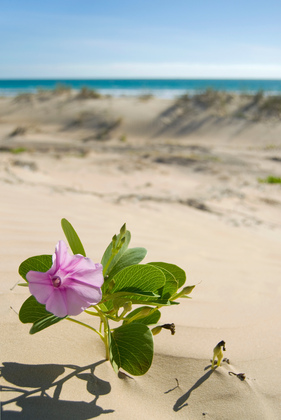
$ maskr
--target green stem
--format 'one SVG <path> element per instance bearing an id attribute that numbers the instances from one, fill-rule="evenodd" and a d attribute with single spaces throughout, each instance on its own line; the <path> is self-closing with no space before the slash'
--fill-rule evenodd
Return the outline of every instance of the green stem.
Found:
<path id="1" fill-rule="evenodd" d="M 114 252 L 112 249 L 112 253 L 104 268 L 103 269 L 103 274 L 105 277 L 108 267 L 109 269 L 110 264 L 117 253 L 118 252 Z"/>
<path id="2" fill-rule="evenodd" d="M 117 242 L 115 241 L 113 241 L 114 237 L 112 239 L 112 248 L 111 255 L 105 266 L 103 270 L 103 274 L 106 275 L 107 270 L 114 257 L 116 256 L 122 247 L 125 241 L 126 226 L 125 224 L 121 227 L 119 237 Z M 116 236 L 115 237 L 117 240 Z"/>
<path id="3" fill-rule="evenodd" d="M 128 312 L 125 308 L 119 316 L 116 316 L 116 321 L 118 322 L 122 320 L 123 318 Z"/>
<path id="4" fill-rule="evenodd" d="M 94 328 L 90 326 L 89 325 L 75 319 L 68 317 L 65 319 L 68 320 L 72 322 L 76 323 L 92 330 L 98 334 L 103 341 L 104 341 L 104 336 L 98 331 Z"/>
<path id="5" fill-rule="evenodd" d="M 109 339 L 108 341 L 109 333 L 109 327 L 107 318 L 105 316 L 104 327 L 104 341 L 106 349 L 106 360 L 108 360 L 110 359 L 109 344 Z"/>
<path id="6" fill-rule="evenodd" d="M 101 316 L 97 313 L 86 310 L 84 310 L 84 312 L 93 316 L 99 316 L 97 317 Z"/>
<path id="7" fill-rule="evenodd" d="M 96 309 L 99 315 L 104 326 L 104 330 L 103 341 L 105 345 L 106 351 L 106 360 L 108 360 L 110 359 L 109 346 L 109 341 L 108 339 L 110 331 L 109 330 L 109 326 L 107 317 L 100 309 L 98 305 L 95 305 L 95 309 Z"/>
<path id="8" fill-rule="evenodd" d="M 161 307 L 159 306 L 158 306 L 154 308 L 151 308 L 150 312 L 146 315 L 142 315 L 141 312 L 140 312 L 129 318 L 126 318 L 125 320 L 126 324 L 128 324 L 137 319 L 146 318 L 144 317 L 149 316 L 151 315 Z"/>

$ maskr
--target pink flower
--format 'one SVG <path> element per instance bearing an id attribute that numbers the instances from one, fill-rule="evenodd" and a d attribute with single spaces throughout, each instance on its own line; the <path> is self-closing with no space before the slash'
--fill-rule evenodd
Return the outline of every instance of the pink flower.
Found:
<path id="1" fill-rule="evenodd" d="M 39 303 L 46 305 L 46 309 L 50 312 L 59 317 L 64 317 L 67 315 L 77 315 L 90 306 L 98 303 L 102 297 L 101 287 L 103 283 L 103 269 L 102 265 L 93 263 L 91 259 L 84 257 L 81 254 L 73 255 L 68 254 L 66 244 L 61 239 L 56 246 L 55 252 L 52 259 L 53 261 L 52 267 L 46 272 L 29 271 L 26 276 L 29 283 L 29 290 Z"/>

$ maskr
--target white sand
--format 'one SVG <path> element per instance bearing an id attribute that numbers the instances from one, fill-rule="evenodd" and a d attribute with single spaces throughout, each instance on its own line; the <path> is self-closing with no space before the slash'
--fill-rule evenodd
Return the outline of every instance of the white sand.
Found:
<path id="1" fill-rule="evenodd" d="M 167 102 L 155 100 L 132 108 L 132 100 L 121 99 L 119 103 L 126 126 L 134 126 L 125 143 L 117 139 L 91 143 L 91 152 L 80 158 L 75 147 L 81 146 L 81 133 L 58 131 L 59 115 L 55 127 L 48 121 L 44 125 L 36 113 L 40 107 L 33 105 L 33 110 L 18 105 L 16 112 L 5 116 L 3 101 L 0 129 L 2 133 L 1 145 L 33 144 L 34 150 L 15 155 L 8 152 L 1 152 L 0 182 L 1 270 L 0 293 L 1 305 L 2 419 L 91 419 L 104 412 L 114 419 L 245 419 L 260 420 L 281 418 L 281 336 L 280 332 L 281 212 L 280 185 L 259 184 L 256 178 L 279 173 L 280 162 L 271 158 L 281 158 L 281 142 L 276 135 L 274 148 L 264 146 L 272 141 L 261 134 L 259 141 L 254 135 L 256 125 L 244 143 L 239 136 L 230 143 L 225 132 L 219 132 L 218 137 L 187 135 L 166 139 L 160 136 L 153 140 L 145 136 L 141 139 L 140 107 L 147 108 L 156 116 L 167 107 Z M 86 329 L 64 321 L 33 336 L 28 334 L 30 326 L 21 324 L 16 314 L 29 294 L 26 288 L 9 289 L 19 280 L 17 269 L 23 260 L 33 255 L 52 253 L 58 240 L 64 238 L 59 221 L 64 216 L 74 225 L 82 240 L 88 256 L 98 263 L 111 237 L 125 221 L 132 234 L 132 246 L 145 246 L 149 252 L 145 261 L 164 261 L 177 264 L 187 271 L 187 284 L 197 284 L 192 294 L 193 300 L 182 300 L 179 306 L 162 310 L 162 321 L 176 323 L 176 333 L 173 337 L 165 330 L 155 337 L 155 354 L 151 370 L 142 377 L 116 376 L 108 362 L 104 362 L 104 350 L 99 338 Z M 221 339 L 226 342 L 225 356 L 229 361 L 213 371 L 209 369 L 213 348 Z M 6 133 L 32 116 L 40 130 L 7 139 Z M 71 142 L 72 153 L 61 152 L 53 145 L 53 151 L 43 153 L 35 150 L 48 147 L 50 143 L 60 145 Z M 246 374 L 244 382 L 230 372 Z M 52 385 L 63 378 L 61 388 Z M 53 108 L 44 103 L 45 109 L 51 114 Z M 183 165 L 179 158 L 186 158 L 189 164 Z M 111 109 L 118 106 L 111 99 Z M 87 321 L 87 314 L 79 316 Z"/>

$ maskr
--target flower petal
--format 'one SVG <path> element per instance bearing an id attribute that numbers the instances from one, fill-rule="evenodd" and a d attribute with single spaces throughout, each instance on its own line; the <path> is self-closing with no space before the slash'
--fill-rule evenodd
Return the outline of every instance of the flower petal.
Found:
<path id="1" fill-rule="evenodd" d="M 72 260 L 73 256 L 68 253 L 68 249 L 67 246 L 63 240 L 60 240 L 56 246 L 55 250 L 55 254 L 53 256 L 53 262 L 55 265 L 57 270 L 60 268 L 62 270 L 71 265 Z"/>
<path id="2" fill-rule="evenodd" d="M 58 317 L 65 317 L 66 315 L 70 315 L 67 310 L 66 295 L 66 290 L 64 289 L 59 288 L 55 289 L 53 287 L 53 290 L 48 299 L 46 303 L 46 310 L 52 313 Z"/>
<path id="3" fill-rule="evenodd" d="M 72 281 L 68 286 L 66 290 L 69 290 L 86 301 L 90 303 L 89 304 L 88 306 L 91 304 L 96 304 L 100 301 L 102 297 L 102 293 L 100 288 L 89 284 Z"/>
<path id="4" fill-rule="evenodd" d="M 48 301 L 49 297 L 52 293 L 54 288 L 50 285 L 48 286 L 46 285 L 42 286 L 41 284 L 31 283 L 30 282 L 29 287 L 30 293 L 34 296 L 39 303 L 44 304 Z"/>
<path id="5" fill-rule="evenodd" d="M 89 307 L 92 303 L 92 302 L 87 301 L 84 297 L 80 295 L 73 289 L 67 288 L 69 289 L 65 289 L 66 294 L 67 306 L 67 311 L 68 315 L 77 315 L 79 314 Z M 97 301 L 100 301 L 100 297 L 99 300 Z"/>
<path id="6" fill-rule="evenodd" d="M 101 287 L 104 281 L 103 274 L 103 266 L 100 264 L 95 264 L 88 258 L 81 257 L 84 258 L 78 262 L 73 272 L 69 271 L 68 280 L 71 279 L 76 280 L 82 283 L 89 284 L 97 287 Z"/>
<path id="7" fill-rule="evenodd" d="M 101 287 L 104 281 L 103 274 L 103 268 L 101 264 L 96 264 L 91 260 L 81 255 L 70 255 L 67 250 L 67 246 L 63 241 L 59 241 L 53 255 L 53 265 L 46 273 L 30 271 L 27 275 L 30 291 L 40 303 L 45 304 L 48 311 L 59 317 L 63 317 L 67 315 L 77 315 L 92 304 L 98 303 L 102 297 Z M 60 277 L 61 283 L 56 288 L 51 280 Z"/>
<path id="8" fill-rule="evenodd" d="M 29 283 L 47 284 L 51 284 L 50 279 L 48 272 L 29 271 L 26 275 L 26 277 Z"/>
<path id="9" fill-rule="evenodd" d="M 27 279 L 29 283 L 29 288 L 30 292 L 36 299 L 39 303 L 46 304 L 47 301 L 49 297 L 53 290 L 53 287 L 48 274 L 46 273 L 37 272 L 33 271 L 29 271 L 26 276 Z"/>

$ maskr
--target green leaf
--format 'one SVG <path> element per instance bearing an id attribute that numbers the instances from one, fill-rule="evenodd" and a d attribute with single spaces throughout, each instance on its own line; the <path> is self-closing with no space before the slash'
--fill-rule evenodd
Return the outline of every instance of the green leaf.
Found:
<path id="1" fill-rule="evenodd" d="M 61 318 L 60 318 L 56 316 L 53 314 L 50 315 L 45 317 L 39 320 L 34 323 L 30 330 L 30 334 L 34 334 L 52 325 L 53 325 L 66 318 L 67 317 Z"/>
<path id="2" fill-rule="evenodd" d="M 189 297 L 185 295 L 188 295 L 192 292 L 195 287 L 195 285 L 191 285 L 193 286 L 187 286 L 182 289 L 182 292 L 183 290 L 185 296 L 180 296 L 183 297 Z"/>
<path id="3" fill-rule="evenodd" d="M 154 352 L 153 337 L 151 331 L 146 325 L 139 323 L 130 323 L 132 324 L 123 325 L 111 332 L 111 336 L 109 341 L 110 345 L 110 361 L 115 371 L 121 368 L 130 374 L 137 376 L 145 374 L 150 367 L 153 359 L 153 350 Z"/>
<path id="4" fill-rule="evenodd" d="M 184 284 L 186 280 L 186 275 L 185 271 L 176 265 L 168 263 L 162 262 L 151 262 L 153 263 L 149 263 L 161 269 L 162 268 L 166 270 L 172 274 L 175 278 L 178 284 L 178 288 L 182 287 Z"/>
<path id="5" fill-rule="evenodd" d="M 143 299 L 145 298 L 137 298 L 134 300 L 131 299 L 133 304 L 144 304 L 156 306 L 165 306 L 178 305 L 179 303 L 179 302 L 168 300 L 170 299 L 164 299 L 160 298 L 156 299 L 150 298 Z"/>
<path id="6" fill-rule="evenodd" d="M 161 314 L 159 310 L 154 311 L 151 307 L 147 306 L 145 306 L 137 308 L 129 313 L 126 317 L 123 322 L 123 326 L 124 324 L 133 323 L 139 323 L 147 325 L 152 325 L 158 323 L 159 320 L 161 316 Z M 150 314 L 142 316 L 142 313 L 146 314 L 149 310 L 154 312 Z"/>
<path id="7" fill-rule="evenodd" d="M 161 297 L 160 295 L 153 292 L 149 292 L 143 291 L 139 289 L 135 288 L 125 288 L 118 292 L 110 294 L 110 300 L 116 299 L 120 297 L 126 297 L 126 300 L 128 300 L 128 296 L 140 296 L 156 298 L 156 299 Z"/>
<path id="8" fill-rule="evenodd" d="M 164 275 L 162 271 L 156 267 L 154 267 L 151 265 L 138 265 L 140 264 L 131 266 L 125 268 L 114 276 L 114 281 L 115 283 L 111 291 L 111 294 L 115 293 L 118 291 L 125 291 L 129 288 L 135 288 L 141 291 L 146 292 L 155 292 L 164 285 L 166 280 Z"/>
<path id="9" fill-rule="evenodd" d="M 105 304 L 108 309 L 109 310 L 113 308 L 113 299 L 114 301 L 114 307 L 121 307 L 123 303 L 129 300 L 133 303 L 138 304 L 136 303 L 143 304 L 157 301 L 161 298 L 156 291 L 165 284 L 165 277 L 162 272 L 158 268 L 147 265 L 135 265 L 127 267 L 115 275 L 114 279 L 114 286 L 108 295 L 104 294 Z M 121 292 L 125 292 L 125 297 L 120 297 L 114 300 L 114 296 Z"/>
<path id="10" fill-rule="evenodd" d="M 22 323 L 34 323 L 30 331 L 30 334 L 33 334 L 42 330 L 60 321 L 65 318 L 60 318 L 51 313 L 46 310 L 45 305 L 40 304 L 35 298 L 34 296 L 30 296 L 23 304 L 20 310 L 19 314 L 19 318 Z"/>
<path id="11" fill-rule="evenodd" d="M 140 263 L 145 257 L 148 251 L 144 248 L 138 247 L 140 248 L 135 248 L 127 249 L 112 268 L 111 269 L 107 271 L 107 273 L 109 280 L 114 277 L 114 275 L 126 267 Z"/>
<path id="12" fill-rule="evenodd" d="M 165 275 L 166 281 L 165 285 L 160 289 L 158 291 L 162 298 L 167 299 L 169 299 L 178 289 L 178 283 L 174 275 L 162 267 L 158 266 L 156 265 L 158 264 L 151 263 L 151 265 L 158 267 L 163 273 Z"/>
<path id="13" fill-rule="evenodd" d="M 180 303 L 178 302 L 169 300 L 169 299 L 154 298 L 149 296 L 145 297 L 146 296 L 125 296 L 127 297 L 115 299 L 113 304 L 117 304 L 119 308 L 123 306 L 126 302 L 130 301 L 132 304 L 158 306 L 166 306 L 177 305 Z M 113 308 L 114 305 L 110 302 L 106 302 L 106 305 L 107 311 Z"/>
<path id="14" fill-rule="evenodd" d="M 81 242 L 79 237 L 71 224 L 64 218 L 61 221 L 61 225 L 73 254 L 80 254 L 86 258 L 86 254 L 83 246 Z"/>
<path id="15" fill-rule="evenodd" d="M 37 301 L 33 295 L 32 295 L 24 302 L 19 312 L 19 318 L 22 323 L 33 323 L 39 319 L 46 316 L 50 314 L 50 313 L 46 311 L 45 306 Z"/>
<path id="16" fill-rule="evenodd" d="M 117 253 L 113 258 L 112 257 L 113 242 L 111 240 L 111 242 L 108 246 L 102 258 L 101 263 L 102 264 L 104 268 L 104 273 L 103 271 L 104 276 L 108 275 L 113 268 L 127 249 L 131 239 L 131 235 L 129 231 L 126 231 L 124 236 L 125 238 L 125 242 Z M 120 233 L 119 235 L 118 233 L 116 242 L 118 243 L 118 242 L 120 238 Z M 111 262 L 108 261 L 112 258 Z"/>
<path id="17" fill-rule="evenodd" d="M 103 294 L 104 300 L 103 302 L 108 310 L 114 309 L 113 308 L 112 296 L 116 293 L 125 291 L 126 293 L 126 297 L 117 299 L 114 303 L 120 308 L 126 301 L 130 301 L 134 304 L 168 305 L 172 304 L 166 299 L 162 299 L 162 297 L 149 296 L 145 296 L 143 292 L 151 292 L 158 295 L 157 291 L 165 284 L 166 280 L 165 276 L 160 269 L 149 264 L 143 265 L 139 264 L 124 268 L 114 276 L 114 284 L 109 294 Z M 135 292 L 136 289 L 140 295 L 142 292 L 142 296 L 131 295 L 126 292 L 130 291 Z"/>
<path id="18" fill-rule="evenodd" d="M 148 292 L 138 291 L 137 289 L 133 289 L 133 290 L 118 292 L 112 295 L 110 295 L 110 299 L 108 301 L 104 301 L 104 305 L 105 304 L 107 309 L 105 310 L 109 310 L 115 308 L 120 308 L 129 301 L 132 304 L 150 303 L 151 300 L 155 301 L 159 299 L 161 297 L 160 296 L 152 292 Z"/>
<path id="19" fill-rule="evenodd" d="M 41 256 L 37 256 L 31 257 L 22 262 L 20 266 L 18 271 L 19 273 L 23 278 L 23 279 L 27 281 L 26 276 L 26 274 L 30 271 L 34 271 L 45 272 L 49 270 L 51 268 L 52 264 L 52 255 L 39 255 Z"/>

